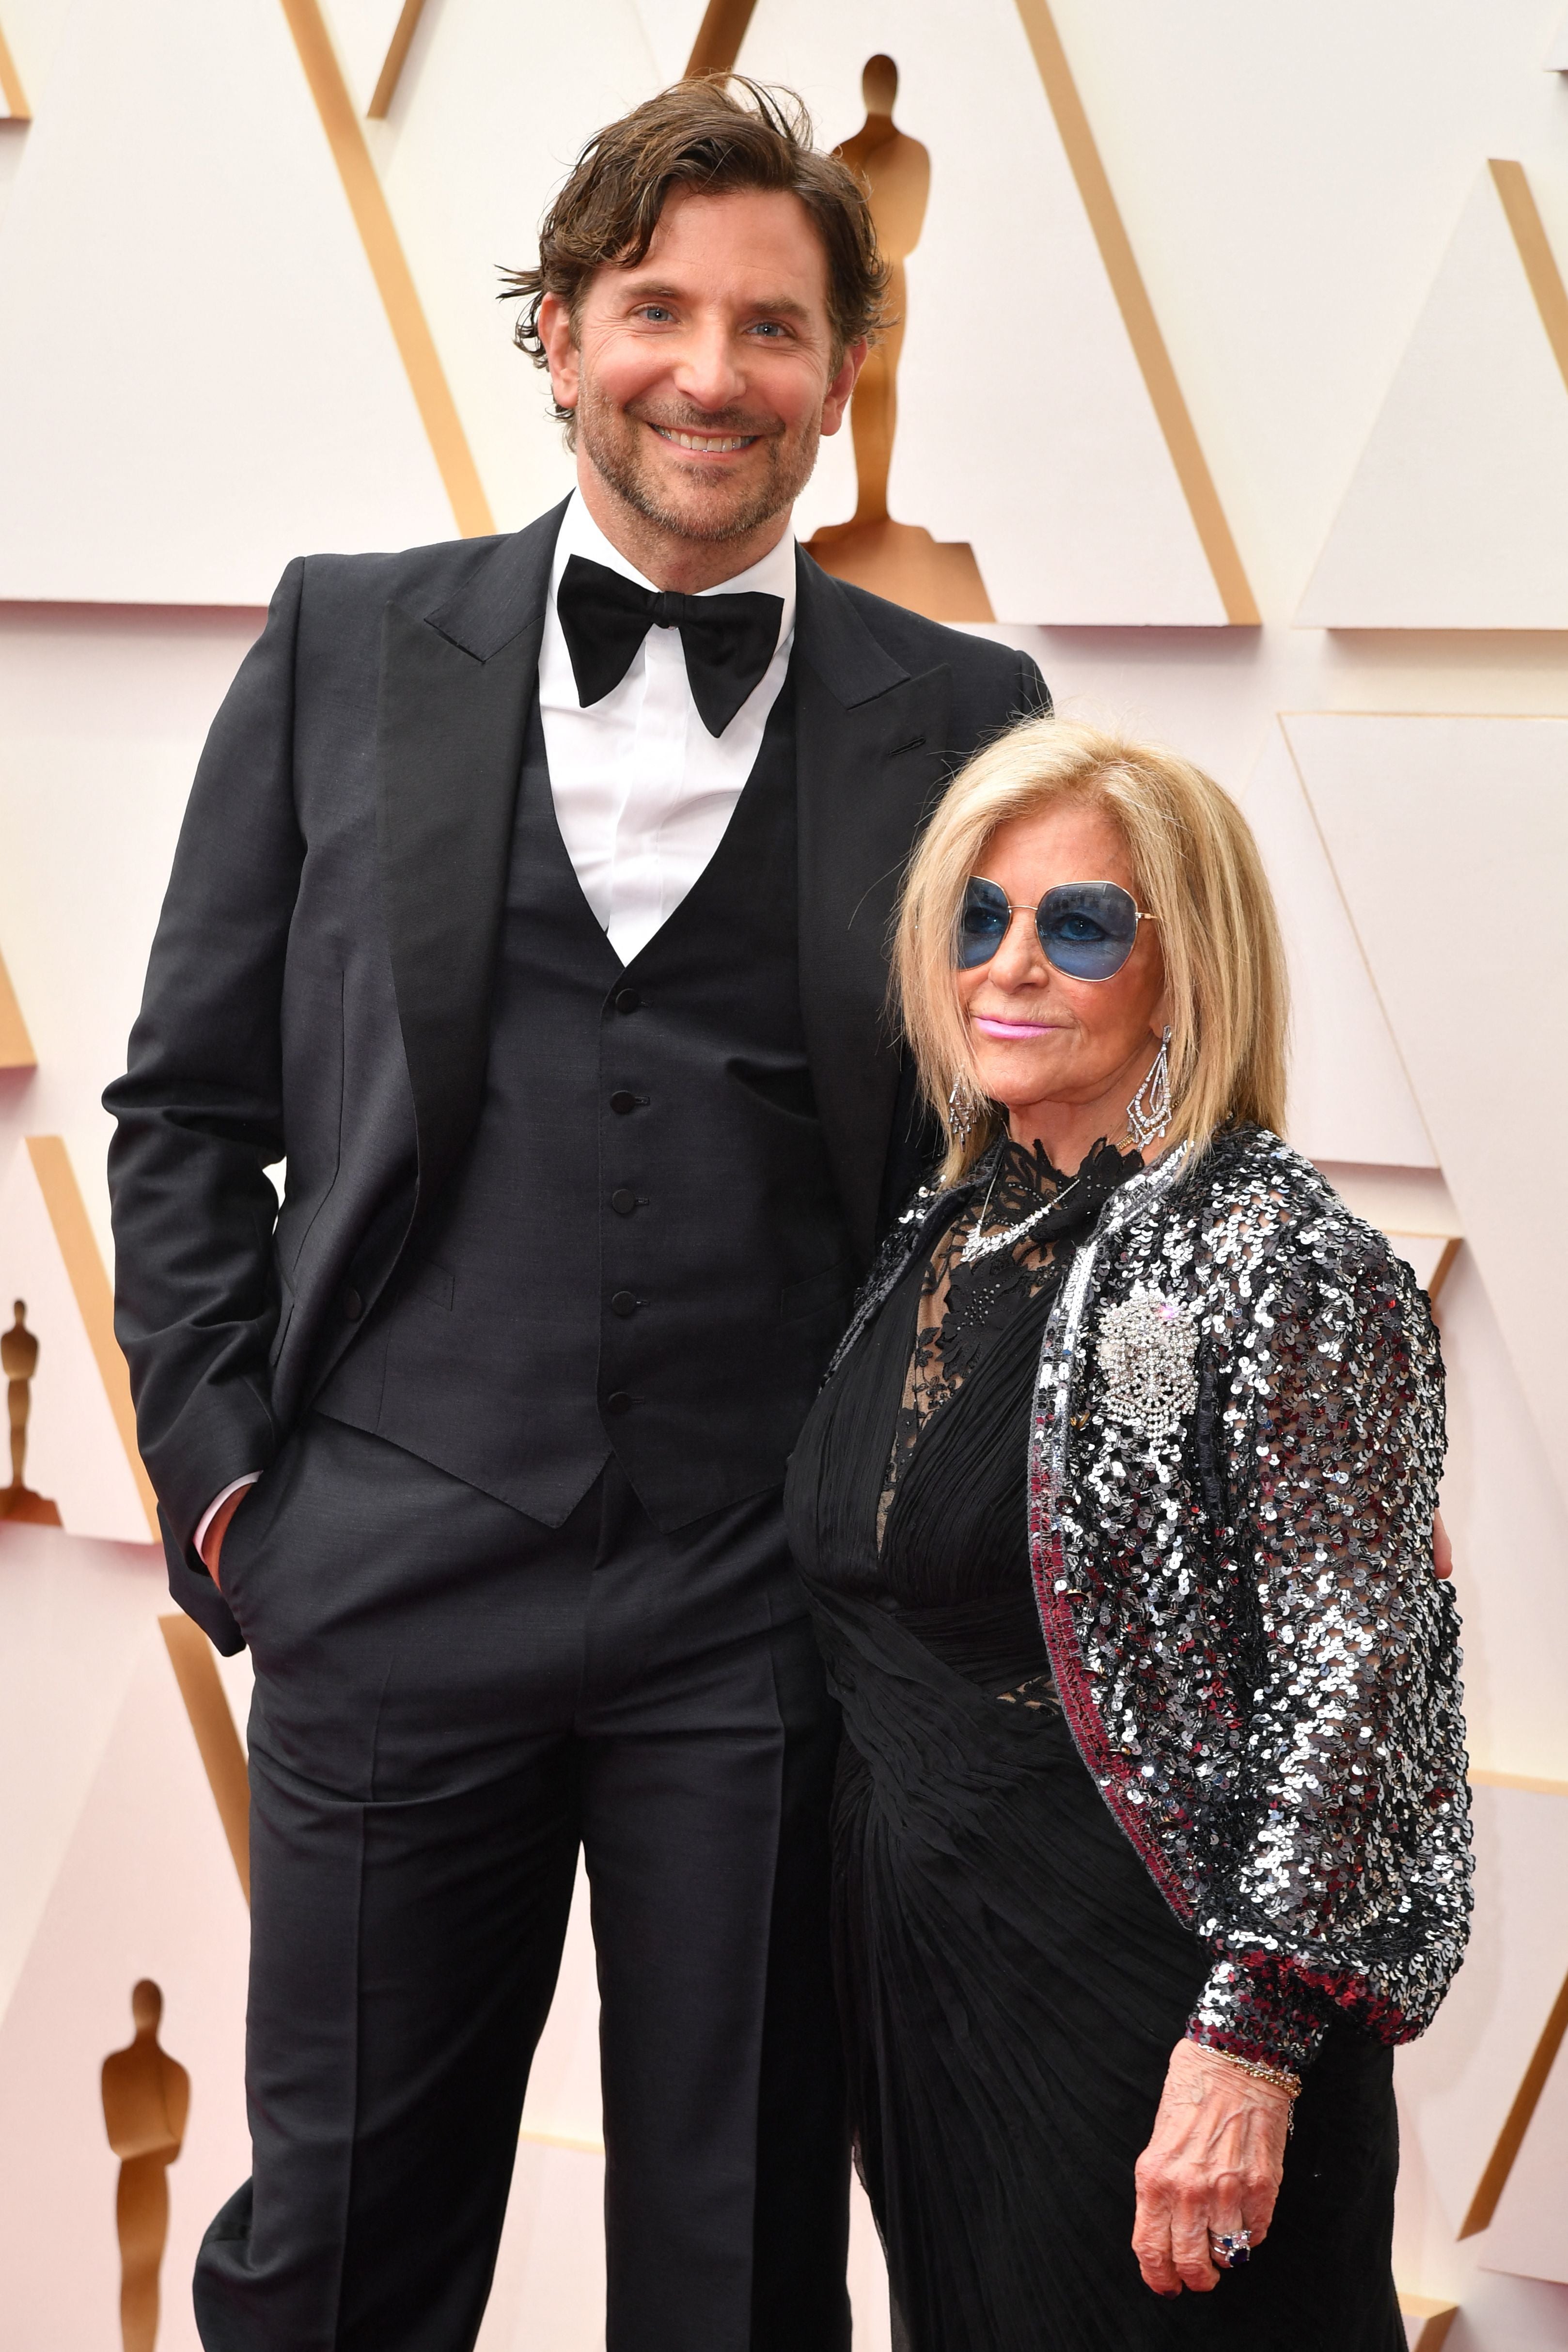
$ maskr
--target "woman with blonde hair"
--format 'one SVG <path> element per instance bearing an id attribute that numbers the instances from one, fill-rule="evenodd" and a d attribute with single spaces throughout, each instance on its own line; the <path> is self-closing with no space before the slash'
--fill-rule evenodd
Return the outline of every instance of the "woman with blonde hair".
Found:
<path id="1" fill-rule="evenodd" d="M 858 2152 L 911 2352 L 1131 2352 L 1185 2345 L 1255 2352 L 1399 2352 L 1405 2342 L 1389 2265 L 1397 2143 L 1389 2047 L 1429 2024 L 1462 1953 L 1469 1903 L 1468 1831 L 1454 1600 L 1430 1570 L 1444 1438 L 1441 1361 L 1426 1300 L 1391 1250 L 1282 1139 L 1288 1001 L 1268 886 L 1242 814 L 1214 783 L 1180 758 L 1046 719 L 994 743 L 953 782 L 910 866 L 893 959 L 901 1014 L 927 1096 L 947 1122 L 946 1160 L 896 1227 L 792 1461 L 786 1509 L 846 1729 L 834 1822 L 836 1957 Z"/>

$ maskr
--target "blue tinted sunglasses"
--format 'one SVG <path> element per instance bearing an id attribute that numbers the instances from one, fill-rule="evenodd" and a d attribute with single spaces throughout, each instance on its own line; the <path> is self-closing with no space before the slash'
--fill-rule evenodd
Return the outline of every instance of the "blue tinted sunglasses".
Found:
<path id="1" fill-rule="evenodd" d="M 1110 881 L 1089 881 L 1059 886 L 1046 892 L 1036 908 L 1014 907 L 999 886 L 983 877 L 972 877 L 967 884 L 957 928 L 954 960 L 958 969 L 970 970 L 989 962 L 1001 946 L 1016 914 L 1032 913 L 1042 952 L 1051 966 L 1077 980 L 1098 982 L 1112 978 L 1127 962 L 1136 943 L 1140 923 L 1158 919 L 1140 911 L 1127 890 Z"/>

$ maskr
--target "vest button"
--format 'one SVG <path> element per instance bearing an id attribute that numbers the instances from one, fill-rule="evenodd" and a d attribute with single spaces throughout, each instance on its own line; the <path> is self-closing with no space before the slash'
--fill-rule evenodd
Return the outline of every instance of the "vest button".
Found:
<path id="1" fill-rule="evenodd" d="M 610 1108 L 617 1115 L 629 1115 L 637 1108 L 639 1099 L 636 1094 L 626 1089 L 618 1089 L 609 1097 Z"/>
<path id="2" fill-rule="evenodd" d="M 352 1323 L 360 1319 L 363 1310 L 363 1304 L 360 1292 L 350 1286 L 342 1294 L 342 1309 L 344 1318 Z"/>
<path id="3" fill-rule="evenodd" d="M 616 992 L 613 1000 L 615 1008 L 620 1014 L 630 1014 L 640 1008 L 642 1001 L 639 992 L 634 987 L 625 986 Z"/>
<path id="4" fill-rule="evenodd" d="M 639 1302 L 634 1294 L 625 1289 L 615 1294 L 610 1302 L 613 1313 L 621 1318 L 628 1318 L 637 1312 Z"/>
<path id="5" fill-rule="evenodd" d="M 625 1391 L 613 1391 L 605 1398 L 605 1409 L 607 1412 L 617 1416 L 625 1413 L 630 1410 L 633 1401 L 630 1395 Z"/>
<path id="6" fill-rule="evenodd" d="M 620 1187 L 611 1196 L 611 1207 L 621 1216 L 630 1216 L 637 1207 L 637 1196 L 629 1188 Z"/>

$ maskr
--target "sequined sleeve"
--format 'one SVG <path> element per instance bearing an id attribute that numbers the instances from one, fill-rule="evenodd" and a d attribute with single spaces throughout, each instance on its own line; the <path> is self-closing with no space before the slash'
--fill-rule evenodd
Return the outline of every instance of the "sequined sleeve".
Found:
<path id="1" fill-rule="evenodd" d="M 1429 2023 L 1462 1957 L 1469 1906 L 1468 1822 L 1456 1606 L 1451 1588 L 1433 1576 L 1431 1530 L 1445 1445 L 1441 1357 L 1425 1297 L 1380 1237 L 1341 1213 L 1296 1236 L 1256 1278 L 1231 1339 L 1221 1456 L 1228 1481 L 1237 1632 L 1249 1689 L 1241 1767 L 1228 1805 L 1230 1864 L 1215 1877 L 1194 1926 L 1218 1955 L 1188 2027 L 1192 2037 L 1225 2050 L 1299 2066 L 1309 2062 L 1336 2008 L 1388 2042 L 1412 2038 Z"/>

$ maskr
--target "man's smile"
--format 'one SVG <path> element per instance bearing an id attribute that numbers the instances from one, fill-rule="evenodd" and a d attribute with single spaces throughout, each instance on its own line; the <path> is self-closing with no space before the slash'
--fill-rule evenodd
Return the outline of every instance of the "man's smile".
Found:
<path id="1" fill-rule="evenodd" d="M 727 436 L 701 433 L 654 425 L 649 428 L 665 441 L 684 450 L 706 456 L 723 454 L 752 446 L 761 436 Z"/>

